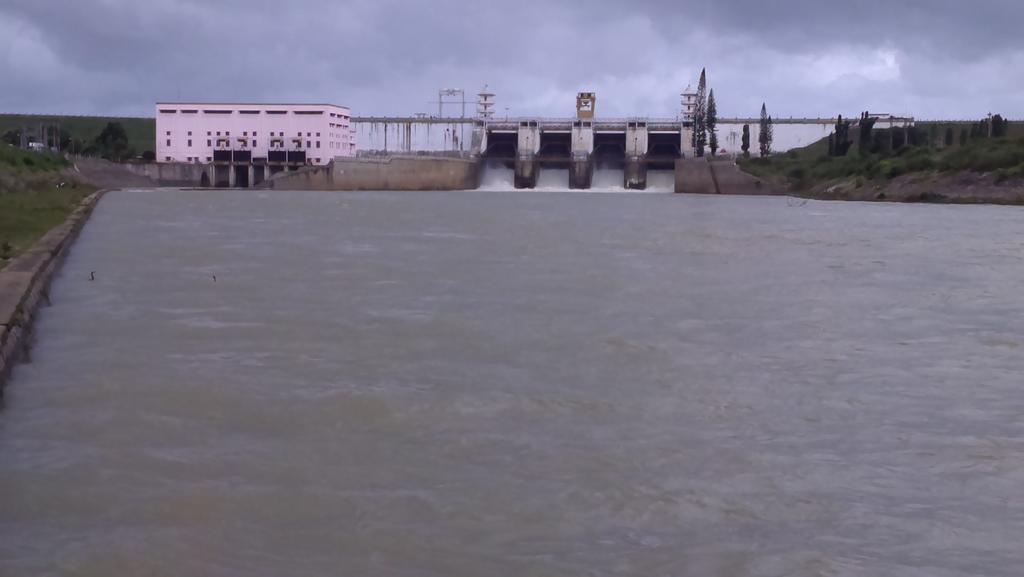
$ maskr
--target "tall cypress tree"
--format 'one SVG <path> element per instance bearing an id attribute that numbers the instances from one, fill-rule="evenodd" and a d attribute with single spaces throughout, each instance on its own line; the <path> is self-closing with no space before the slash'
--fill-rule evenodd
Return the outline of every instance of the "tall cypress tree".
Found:
<path id="1" fill-rule="evenodd" d="M 749 158 L 750 138 L 750 128 L 749 124 L 744 124 L 742 128 L 741 150 L 742 150 L 744 156 Z"/>
<path id="2" fill-rule="evenodd" d="M 694 115 L 693 141 L 692 143 L 696 156 L 703 157 L 705 147 L 707 142 L 706 125 L 706 69 L 702 69 L 698 85 Z"/>
<path id="3" fill-rule="evenodd" d="M 866 156 L 871 153 L 871 149 L 873 144 L 873 136 L 872 131 L 877 119 L 876 117 L 870 117 L 868 113 L 864 112 L 861 117 L 859 125 L 860 131 L 858 145 L 858 151 L 861 156 Z"/>
<path id="4" fill-rule="evenodd" d="M 1008 127 L 1008 123 L 1000 114 L 995 114 L 992 118 L 991 123 L 992 125 L 991 130 L 993 138 L 1000 138 L 1006 136 Z"/>
<path id="5" fill-rule="evenodd" d="M 849 132 L 850 122 L 845 120 L 839 114 L 835 127 L 833 143 L 830 147 L 830 156 L 842 157 L 846 155 L 852 143 L 849 139 Z"/>
<path id="6" fill-rule="evenodd" d="M 759 127 L 759 136 L 760 156 L 765 157 L 769 156 L 771 149 L 771 128 L 770 119 L 767 113 L 765 104 L 763 102 L 762 106 Z"/>
<path id="7" fill-rule="evenodd" d="M 715 101 L 713 89 L 711 89 L 708 95 L 708 99 L 705 124 L 709 142 L 710 149 L 712 156 L 716 156 L 718 148 L 717 127 L 717 109 Z"/>

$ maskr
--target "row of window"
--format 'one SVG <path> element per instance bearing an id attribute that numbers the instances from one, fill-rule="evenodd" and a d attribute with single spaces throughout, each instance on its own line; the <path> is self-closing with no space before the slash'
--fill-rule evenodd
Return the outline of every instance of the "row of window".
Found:
<path id="1" fill-rule="evenodd" d="M 285 136 L 283 131 L 276 133 L 272 130 L 269 136 Z M 243 131 L 242 136 L 249 136 L 249 131 Z M 258 136 L 258 132 L 253 130 L 252 135 L 254 137 Z M 166 131 L 166 136 L 172 136 L 172 131 Z M 225 131 L 223 136 L 230 136 L 230 131 Z M 307 137 L 311 137 L 313 133 L 309 132 L 305 132 Z M 297 136 L 302 137 L 303 135 L 301 131 L 297 131 Z M 187 131 L 187 136 L 192 136 L 192 131 Z M 212 131 L 207 131 L 207 136 L 212 136 Z M 221 131 L 217 131 L 215 136 L 221 136 Z M 319 132 L 315 132 L 316 137 L 320 137 L 321 133 Z"/>
<path id="2" fill-rule="evenodd" d="M 198 157 L 193 157 L 189 156 L 191 157 L 186 157 L 186 162 L 200 162 L 202 158 Z M 175 160 L 170 156 L 165 156 L 165 162 L 172 162 Z M 322 158 L 316 158 L 312 160 L 318 164 L 321 162 Z M 212 162 L 212 157 L 208 156 L 206 158 L 206 162 Z"/>
<path id="3" fill-rule="evenodd" d="M 271 147 L 279 147 L 283 146 L 283 141 L 281 140 L 275 139 L 271 141 Z M 229 142 L 223 139 L 218 139 L 217 146 L 228 146 Z M 306 140 L 306 148 L 313 148 L 313 141 Z M 187 139 L 187 147 L 190 148 L 194 145 L 192 139 Z M 213 147 L 212 139 L 207 139 L 206 147 Z M 168 138 L 166 141 L 166 147 L 172 147 L 172 140 Z M 315 148 L 317 149 L 321 148 L 321 141 L 317 140 L 315 143 Z M 254 148 L 258 147 L 258 141 L 254 139 L 252 142 L 252 147 Z M 301 140 L 296 143 L 298 148 L 302 148 L 302 142 Z M 333 145 L 337 143 L 329 142 L 329 145 Z M 337 149 L 340 146 L 330 146 Z"/>

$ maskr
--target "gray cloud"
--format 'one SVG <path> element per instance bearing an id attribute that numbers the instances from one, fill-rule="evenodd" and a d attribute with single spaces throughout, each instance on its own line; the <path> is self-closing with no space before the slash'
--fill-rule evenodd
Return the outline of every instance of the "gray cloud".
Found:
<path id="1" fill-rule="evenodd" d="M 561 2 L 537 0 L 501 1 L 292 0 L 288 2 L 257 0 L 77 0 L 7 0 L 0 8 L 0 108 L 5 111 L 149 115 L 156 100 L 327 101 L 350 105 L 357 114 L 402 114 L 437 111 L 431 101 L 440 87 L 464 87 L 471 93 L 487 82 L 498 95 L 500 113 L 569 115 L 576 90 L 597 90 L 599 114 L 669 116 L 676 112 L 679 91 L 706 65 L 723 115 L 755 115 L 764 100 L 776 116 L 852 113 L 866 109 L 914 114 L 920 117 L 977 117 L 991 111 L 1024 118 L 1024 77 L 1014 73 L 1024 61 L 1024 42 L 1013 28 L 1024 16 L 1024 4 L 1013 0 L 988 0 L 971 3 L 931 0 L 835 2 L 818 0 L 704 2 L 672 0 Z"/>

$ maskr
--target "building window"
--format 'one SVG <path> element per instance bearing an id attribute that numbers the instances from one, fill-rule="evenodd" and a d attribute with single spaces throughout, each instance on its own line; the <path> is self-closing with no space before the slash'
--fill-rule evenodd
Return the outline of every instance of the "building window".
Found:
<path id="1" fill-rule="evenodd" d="M 171 146 L 171 141 L 172 140 L 168 139 L 166 141 L 166 146 L 169 147 Z"/>
<path id="2" fill-rule="evenodd" d="M 190 136 L 192 136 L 192 131 L 188 131 L 187 135 Z"/>
<path id="3" fill-rule="evenodd" d="M 310 137 L 311 135 L 310 131 L 309 133 L 308 131 L 306 134 L 307 137 Z"/>
<path id="4" fill-rule="evenodd" d="M 225 136 L 230 136 L 230 132 L 228 131 L 226 131 L 225 134 Z"/>
<path id="5" fill-rule="evenodd" d="M 207 136 L 211 136 L 211 131 L 207 131 Z"/>
<path id="6" fill-rule="evenodd" d="M 243 136 L 248 136 L 248 131 L 244 131 L 243 134 Z"/>
<path id="7" fill-rule="evenodd" d="M 316 141 L 316 147 L 318 150 L 321 146 L 321 143 L 318 139 L 318 141 Z"/>
<path id="8" fill-rule="evenodd" d="M 168 157 L 165 157 L 165 161 L 170 162 L 172 161 L 172 158 L 170 156 L 166 156 Z"/>
<path id="9" fill-rule="evenodd" d="M 168 130 L 166 133 L 167 136 L 170 136 L 171 134 L 170 130 L 169 132 Z"/>
<path id="10" fill-rule="evenodd" d="M 216 134 L 217 136 L 221 136 L 221 132 L 219 131 L 217 131 Z"/>
<path id="11" fill-rule="evenodd" d="M 207 145 L 208 147 L 212 146 L 212 142 L 209 138 L 207 141 Z"/>
<path id="12" fill-rule="evenodd" d="M 252 142 L 253 149 L 254 148 L 258 146 L 258 145 L 256 140 L 254 139 Z"/>
<path id="13" fill-rule="evenodd" d="M 212 157 L 208 156 L 207 158 L 206 156 L 206 161 L 208 162 L 212 161 Z"/>
<path id="14" fill-rule="evenodd" d="M 188 147 L 192 147 L 192 140 L 190 139 L 188 140 L 187 141 L 187 145 Z"/>
<path id="15" fill-rule="evenodd" d="M 302 135 L 301 131 L 299 131 L 298 133 L 297 131 L 297 136 L 301 137 Z"/>
<path id="16" fill-rule="evenodd" d="M 311 141 L 307 141 L 306 144 L 306 149 L 311 148 Z M 168 140 L 168 144 L 169 146 L 169 142 Z"/>
<path id="17" fill-rule="evenodd" d="M 317 137 L 320 137 L 321 135 L 320 131 L 319 133 L 318 131 L 316 134 Z"/>

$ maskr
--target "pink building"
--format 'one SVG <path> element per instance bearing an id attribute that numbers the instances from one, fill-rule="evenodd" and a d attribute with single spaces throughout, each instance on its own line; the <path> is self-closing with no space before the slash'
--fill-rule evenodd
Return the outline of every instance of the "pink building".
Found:
<path id="1" fill-rule="evenodd" d="M 349 108 L 327 104 L 221 104 L 199 103 L 156 103 L 156 161 L 164 162 L 210 163 L 269 167 L 269 174 L 301 165 L 325 165 L 333 158 L 355 156 L 356 142 Z"/>

